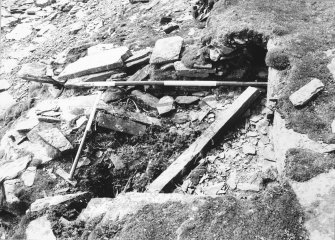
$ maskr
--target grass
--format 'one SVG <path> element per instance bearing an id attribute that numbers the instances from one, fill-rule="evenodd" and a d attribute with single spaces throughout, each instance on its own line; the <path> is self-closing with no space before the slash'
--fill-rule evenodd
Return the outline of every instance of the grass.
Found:
<path id="1" fill-rule="evenodd" d="M 291 179 L 295 181 L 302 182 L 307 181 L 314 177 L 331 169 L 335 168 L 334 154 L 326 155 L 319 153 L 314 152 L 310 150 L 294 148 L 289 150 L 287 154 L 286 165 L 286 176 Z"/>

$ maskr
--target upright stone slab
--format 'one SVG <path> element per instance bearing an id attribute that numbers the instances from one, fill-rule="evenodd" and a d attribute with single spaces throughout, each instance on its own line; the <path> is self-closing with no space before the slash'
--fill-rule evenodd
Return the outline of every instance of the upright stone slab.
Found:
<path id="1" fill-rule="evenodd" d="M 306 104 L 309 100 L 319 92 L 324 89 L 324 85 L 319 79 L 313 78 L 309 83 L 302 87 L 291 95 L 289 98 L 293 105 L 296 106 L 302 106 Z"/>
<path id="2" fill-rule="evenodd" d="M 7 91 L 5 92 L 0 93 L 0 118 L 3 118 L 5 113 L 6 113 L 7 109 L 8 109 L 15 104 L 16 101 L 14 99 Z"/>
<path id="3" fill-rule="evenodd" d="M 179 59 L 180 52 L 183 44 L 183 38 L 182 38 L 178 36 L 173 36 L 175 37 L 171 37 L 157 40 L 151 56 L 150 63 L 151 64 L 163 64 L 176 61 Z"/>
<path id="4" fill-rule="evenodd" d="M 121 47 L 105 51 L 95 54 L 81 58 L 75 62 L 68 65 L 59 76 L 58 80 L 65 80 L 86 75 L 115 69 L 123 67 L 123 60 L 132 55 L 127 47 Z"/>

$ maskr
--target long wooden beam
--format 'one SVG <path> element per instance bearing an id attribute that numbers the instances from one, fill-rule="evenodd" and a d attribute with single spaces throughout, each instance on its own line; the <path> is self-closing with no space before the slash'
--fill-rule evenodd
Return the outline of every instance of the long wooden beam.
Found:
<path id="1" fill-rule="evenodd" d="M 229 81 L 206 81 L 196 80 L 192 81 L 174 80 L 168 80 L 164 81 L 121 81 L 99 82 L 88 82 L 72 83 L 70 82 L 63 85 L 67 88 L 81 88 L 104 87 L 128 86 L 142 86 L 149 85 L 154 86 L 152 85 L 159 86 L 179 86 L 202 87 L 207 87 L 230 86 L 244 86 L 263 87 L 267 87 L 267 82 L 251 82 Z"/>
<path id="2" fill-rule="evenodd" d="M 240 95 L 226 111 L 222 111 L 218 116 L 215 122 L 211 124 L 193 144 L 187 149 L 157 178 L 147 187 L 147 192 L 163 192 L 165 187 L 173 182 L 178 176 L 182 176 L 187 169 L 193 162 L 193 161 L 203 150 L 206 146 L 215 136 L 220 130 L 247 110 L 252 102 L 259 96 L 260 92 L 257 88 L 249 87 Z"/>

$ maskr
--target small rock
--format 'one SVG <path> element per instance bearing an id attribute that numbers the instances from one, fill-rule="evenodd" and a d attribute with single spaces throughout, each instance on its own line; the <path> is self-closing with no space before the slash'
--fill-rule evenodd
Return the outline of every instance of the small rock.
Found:
<path id="1" fill-rule="evenodd" d="M 122 160 L 121 157 L 115 154 L 111 154 L 110 159 L 112 162 L 116 170 L 120 170 L 125 168 L 126 166 Z"/>
<path id="2" fill-rule="evenodd" d="M 212 61 L 216 62 L 220 59 L 221 55 L 221 51 L 219 49 L 215 48 L 213 49 L 211 49 L 209 50 L 210 58 Z"/>
<path id="3" fill-rule="evenodd" d="M 23 23 L 16 26 L 11 32 L 6 35 L 6 38 L 10 40 L 20 40 L 24 38 L 26 38 L 32 33 L 32 29 L 31 25 L 27 23 Z"/>
<path id="4" fill-rule="evenodd" d="M 188 121 L 189 121 L 189 114 L 186 112 L 179 112 L 181 113 L 176 113 L 173 118 L 173 121 L 178 124 L 182 124 Z"/>
<path id="5" fill-rule="evenodd" d="M 224 187 L 225 183 L 223 182 L 219 183 L 217 183 L 211 186 L 205 187 L 202 189 L 204 193 L 204 194 L 209 195 L 217 195 L 220 190 Z"/>
<path id="6" fill-rule="evenodd" d="M 246 136 L 249 137 L 257 137 L 258 135 L 258 133 L 253 131 L 248 131 L 250 132 L 247 132 Z"/>
<path id="7" fill-rule="evenodd" d="M 35 5 L 38 7 L 46 7 L 54 3 L 56 1 L 54 0 L 35 0 Z"/>
<path id="8" fill-rule="evenodd" d="M 208 156 L 207 159 L 209 162 L 214 163 L 215 159 L 216 161 L 217 156 Z"/>
<path id="9" fill-rule="evenodd" d="M 51 223 L 47 218 L 47 216 L 45 215 L 34 220 L 28 224 L 26 231 L 26 240 L 35 240 L 39 239 L 48 240 L 56 240 L 56 238 L 54 234 L 53 233 Z"/>
<path id="10" fill-rule="evenodd" d="M 81 116 L 80 118 L 76 120 L 76 128 L 79 128 L 85 124 L 88 120 L 86 116 Z"/>
<path id="11" fill-rule="evenodd" d="M 233 190 L 236 189 L 237 185 L 236 182 L 237 178 L 237 174 L 236 170 L 235 170 L 231 172 L 227 181 L 227 186 L 228 184 L 229 188 Z"/>
<path id="12" fill-rule="evenodd" d="M 3 79 L 4 80 L 0 80 L 0 92 L 5 91 L 9 89 L 11 85 L 10 84 L 7 80 Z"/>
<path id="13" fill-rule="evenodd" d="M 309 100 L 319 92 L 324 89 L 324 84 L 318 79 L 314 78 L 308 83 L 292 94 L 289 98 L 293 105 L 296 106 L 302 106 L 306 104 Z"/>
<path id="14" fill-rule="evenodd" d="M 179 29 L 179 25 L 175 23 L 170 23 L 162 27 L 163 31 L 167 34 L 168 34 L 178 29 Z"/>
<path id="15" fill-rule="evenodd" d="M 78 166 L 76 167 L 80 168 L 81 167 L 90 165 L 91 161 L 86 157 L 82 158 L 78 163 Z"/>
<path id="16" fill-rule="evenodd" d="M 238 183 L 237 186 L 238 189 L 244 191 L 253 191 L 257 192 L 261 190 L 260 186 L 258 184 L 246 183 Z"/>
<path id="17" fill-rule="evenodd" d="M 207 105 L 213 109 L 215 109 L 217 107 L 218 103 L 216 100 L 216 96 L 214 95 L 210 95 L 208 96 L 203 98 L 202 101 L 202 102 L 207 104 Z"/>
<path id="18" fill-rule="evenodd" d="M 177 103 L 181 105 L 189 105 L 193 103 L 194 103 L 199 100 L 199 97 L 193 96 L 179 96 L 175 99 L 176 103 Z"/>
<path id="19" fill-rule="evenodd" d="M 183 38 L 182 38 L 178 36 L 173 36 L 175 37 L 171 37 L 157 40 L 150 59 L 150 64 L 163 64 L 176 61 L 179 59 L 180 52 L 183 45 Z"/>
<path id="20" fill-rule="evenodd" d="M 2 59 L 1 64 L 0 70 L 0 74 L 8 74 L 12 73 L 13 69 L 17 67 L 19 62 L 17 61 L 19 60 L 13 59 Z"/>
<path id="21" fill-rule="evenodd" d="M 106 92 L 103 94 L 102 98 L 105 103 L 108 103 L 116 101 L 121 99 L 124 98 L 125 94 L 123 90 L 119 88 L 108 88 Z"/>
<path id="22" fill-rule="evenodd" d="M 249 155 L 256 155 L 256 149 L 253 145 L 246 143 L 248 144 L 244 144 L 242 148 L 244 154 Z"/>
<path id="23" fill-rule="evenodd" d="M 6 117 L 4 115 L 8 109 L 10 109 L 16 102 L 12 96 L 6 91 L 7 92 L 4 92 L 0 93 L 0 119 Z"/>
<path id="24" fill-rule="evenodd" d="M 165 96 L 161 98 L 158 103 L 157 106 L 158 113 L 161 115 L 168 113 L 175 109 L 174 103 L 174 99 L 171 97 L 169 96 Z"/>
<path id="25" fill-rule="evenodd" d="M 13 180 L 8 180 L 4 181 L 3 186 L 5 191 L 6 201 L 6 205 L 8 206 L 12 206 L 14 207 L 17 203 L 21 202 L 20 201 L 15 194 L 18 189 L 20 185 L 20 180 L 18 179 L 11 179 Z"/>
<path id="26" fill-rule="evenodd" d="M 34 202 L 31 204 L 30 209 L 27 210 L 27 212 L 38 212 L 47 209 L 52 206 L 56 206 L 61 204 L 70 200 L 74 200 L 75 199 L 86 195 L 88 193 L 86 192 L 78 192 L 74 194 L 60 195 L 59 195 L 38 199 Z"/>
<path id="27" fill-rule="evenodd" d="M 33 186 L 36 174 L 36 167 L 28 167 L 25 172 L 23 172 L 22 176 L 21 174 L 21 179 L 22 179 L 25 185 L 25 186 L 29 187 Z"/>
<path id="28" fill-rule="evenodd" d="M 250 119 L 250 120 L 252 123 L 256 123 L 262 119 L 263 117 L 260 115 L 253 115 Z"/>
<path id="29" fill-rule="evenodd" d="M 334 119 L 331 125 L 332 133 L 335 133 L 335 121 Z"/>
<path id="30" fill-rule="evenodd" d="M 69 34 L 76 34 L 82 29 L 84 24 L 82 23 L 84 22 L 77 22 L 73 24 L 70 26 Z"/>
<path id="31" fill-rule="evenodd" d="M 221 152 L 218 156 L 220 159 L 224 159 L 225 157 L 225 152 Z"/>
<path id="32" fill-rule="evenodd" d="M 215 70 L 213 69 L 201 69 L 187 68 L 181 61 L 177 61 L 174 63 L 174 67 L 177 75 L 187 77 L 205 78 L 209 76 L 209 74 L 214 73 L 215 73 Z"/>

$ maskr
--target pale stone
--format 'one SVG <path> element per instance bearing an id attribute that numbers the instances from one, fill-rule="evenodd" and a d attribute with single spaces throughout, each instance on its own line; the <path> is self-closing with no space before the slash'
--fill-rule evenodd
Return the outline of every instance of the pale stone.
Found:
<path id="1" fill-rule="evenodd" d="M 331 125 L 332 133 L 335 133 L 335 121 L 334 119 Z"/>
<path id="2" fill-rule="evenodd" d="M 188 105 L 194 103 L 199 100 L 199 97 L 193 96 L 179 96 L 175 99 L 176 103 L 183 105 Z"/>
<path id="3" fill-rule="evenodd" d="M 22 176 L 21 174 L 21 179 L 22 179 L 25 185 L 25 186 L 29 187 L 33 186 L 36 174 L 36 167 L 28 167 L 25 172 L 23 172 Z"/>
<path id="4" fill-rule="evenodd" d="M 253 145 L 246 143 L 248 144 L 244 144 L 242 148 L 244 154 L 249 155 L 255 155 L 256 153 L 256 149 Z"/>
<path id="5" fill-rule="evenodd" d="M 14 59 L 2 59 L 1 64 L 0 70 L 0 74 L 8 74 L 12 73 L 13 69 L 17 67 L 18 65 L 18 60 Z"/>
<path id="6" fill-rule="evenodd" d="M 68 65 L 59 76 L 58 80 L 66 80 L 72 78 L 79 77 L 90 74 L 95 73 L 111 70 L 123 67 L 123 60 L 130 56 L 130 50 L 126 47 L 120 47 L 113 49 L 109 50 L 100 52 L 99 54 L 95 54 L 81 58 L 75 62 Z"/>
<path id="7" fill-rule="evenodd" d="M 56 240 L 56 238 L 54 234 L 53 233 L 51 223 L 47 218 L 47 216 L 45 215 L 34 220 L 29 223 L 26 230 L 26 240 Z"/>
<path id="8" fill-rule="evenodd" d="M 215 70 L 213 69 L 200 69 L 188 68 L 180 61 L 178 61 L 174 63 L 174 67 L 176 71 L 177 75 L 187 77 L 205 78 L 209 76 L 210 73 L 215 73 Z"/>
<path id="9" fill-rule="evenodd" d="M 233 190 L 236 189 L 237 185 L 236 182 L 237 178 L 237 174 L 236 170 L 235 170 L 231 172 L 227 181 L 227 186 L 228 184 L 229 188 Z"/>
<path id="10" fill-rule="evenodd" d="M 6 162 L 0 162 L 0 182 L 7 179 L 8 180 L 15 178 L 22 172 L 26 169 L 27 166 L 30 162 L 32 160 L 30 155 L 28 155 L 17 159 L 13 159 Z"/>
<path id="11" fill-rule="evenodd" d="M 290 181 L 292 188 L 296 195 L 299 202 L 303 208 L 306 216 L 306 220 L 304 223 L 305 226 L 310 235 L 310 240 L 329 240 L 333 239 L 335 232 L 334 223 L 335 225 L 335 210 L 334 206 L 335 198 L 335 170 L 332 170 L 327 173 L 323 173 L 305 182 L 298 182 Z"/>
<path id="12" fill-rule="evenodd" d="M 20 40 L 29 36 L 32 32 L 32 28 L 30 24 L 28 23 L 24 23 L 16 26 L 11 32 L 6 35 L 6 38 L 12 40 Z"/>
<path id="13" fill-rule="evenodd" d="M 11 85 L 10 84 L 7 80 L 3 79 L 4 80 L 0 80 L 0 92 L 4 91 L 9 89 Z"/>
<path id="14" fill-rule="evenodd" d="M 20 180 L 18 179 L 11 179 L 13 180 L 8 180 L 4 181 L 4 186 L 6 198 L 6 204 L 9 205 L 14 204 L 20 202 L 20 200 L 15 196 L 15 192 L 17 189 L 20 183 Z"/>
<path id="15" fill-rule="evenodd" d="M 209 186 L 202 188 L 204 194 L 209 195 L 217 195 L 220 190 L 224 187 L 225 183 L 223 182 L 219 183 L 217 183 L 210 186 Z"/>
<path id="16" fill-rule="evenodd" d="M 54 0 L 35 0 L 35 5 L 39 7 L 45 7 L 50 5 L 56 1 Z"/>
<path id="17" fill-rule="evenodd" d="M 175 109 L 174 104 L 174 99 L 172 97 L 168 96 L 165 96 L 161 98 L 158 103 L 157 106 L 158 113 L 161 115 L 168 113 Z"/>
<path id="18" fill-rule="evenodd" d="M 81 196 L 83 196 L 88 193 L 86 192 L 80 192 L 73 194 L 61 195 L 53 196 L 40 199 L 38 199 L 34 202 L 31 205 L 30 209 L 27 210 L 27 212 L 35 212 L 44 210 L 49 208 L 49 207 L 58 205 L 68 201 L 71 200 L 75 199 Z"/>
<path id="19" fill-rule="evenodd" d="M 65 137 L 58 128 L 52 128 L 40 132 L 38 133 L 41 138 L 49 144 L 57 149 L 62 152 L 72 149 L 73 147 L 71 144 Z"/>
<path id="20" fill-rule="evenodd" d="M 7 92 L 3 92 L 1 93 L 0 94 L 0 117 L 3 117 L 7 110 L 11 108 L 16 102 L 12 96 Z"/>
<path id="21" fill-rule="evenodd" d="M 171 37 L 157 40 L 150 59 L 150 64 L 162 64 L 177 61 L 179 58 L 180 52 L 183 45 L 183 38 L 178 36 L 173 36 L 175 37 Z"/>
<path id="22" fill-rule="evenodd" d="M 83 27 L 84 26 L 83 22 L 77 22 L 71 25 L 70 26 L 69 34 L 75 34 L 79 32 Z"/>
<path id="23" fill-rule="evenodd" d="M 257 192 L 260 191 L 260 186 L 258 184 L 248 183 L 238 183 L 237 185 L 237 189 L 244 191 L 253 191 Z"/>
<path id="24" fill-rule="evenodd" d="M 295 92 L 289 97 L 290 100 L 294 106 L 302 106 L 306 104 L 309 100 L 319 92 L 324 89 L 324 85 L 319 79 L 313 78 L 309 83 L 305 85 Z"/>
<path id="25" fill-rule="evenodd" d="M 215 109 L 217 107 L 218 103 L 216 100 L 216 96 L 214 95 L 210 95 L 205 97 L 200 101 L 203 103 L 207 104 L 210 108 Z"/>
<path id="26" fill-rule="evenodd" d="M 332 75 L 334 80 L 335 80 L 335 58 L 333 58 L 329 64 L 327 66 L 329 70 Z"/>

